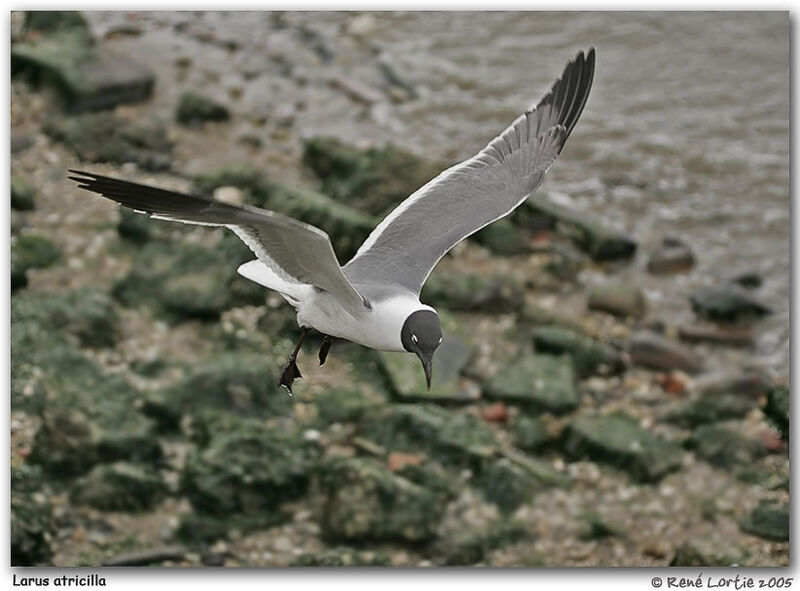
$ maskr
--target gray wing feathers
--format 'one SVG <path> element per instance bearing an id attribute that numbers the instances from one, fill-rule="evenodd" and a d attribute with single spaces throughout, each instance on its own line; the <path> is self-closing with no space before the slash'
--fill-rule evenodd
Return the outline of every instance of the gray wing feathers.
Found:
<path id="1" fill-rule="evenodd" d="M 317 228 L 276 213 L 245 205 L 230 205 L 206 197 L 179 193 L 81 171 L 71 170 L 76 175 L 69 178 L 78 182 L 80 188 L 100 194 L 124 206 L 160 219 L 203 225 L 226 226 L 235 232 L 260 259 L 282 279 L 293 284 L 309 284 L 329 292 L 354 314 L 364 310 L 364 300 L 342 272 L 327 234 Z"/>
<path id="2" fill-rule="evenodd" d="M 509 214 L 537 189 L 560 152 L 585 106 L 594 73 L 594 50 L 590 49 L 586 55 L 582 52 L 566 66 L 565 71 L 538 105 L 519 116 L 513 123 L 474 157 L 447 170 L 409 197 L 376 227 L 351 261 L 343 269 L 348 277 L 356 283 L 393 283 L 418 294 L 429 273 L 444 254 L 460 241 L 490 223 Z"/>

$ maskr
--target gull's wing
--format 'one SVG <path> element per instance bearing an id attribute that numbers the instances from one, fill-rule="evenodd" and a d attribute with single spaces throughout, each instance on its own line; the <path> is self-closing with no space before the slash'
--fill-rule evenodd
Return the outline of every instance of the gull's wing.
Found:
<path id="1" fill-rule="evenodd" d="M 68 177 L 79 183 L 79 187 L 102 195 L 124 206 L 160 219 L 200 225 L 226 226 L 235 232 L 267 267 L 289 284 L 308 284 L 329 292 L 354 315 L 365 310 L 366 301 L 345 276 L 338 262 L 327 234 L 320 229 L 277 213 L 246 205 L 236 206 L 201 196 L 178 193 L 82 171 L 70 170 L 76 176 Z"/>
<path id="2" fill-rule="evenodd" d="M 593 47 L 585 55 L 582 51 L 567 66 L 548 94 L 536 105 L 519 117 L 503 132 L 475 156 L 448 169 L 406 199 L 377 226 L 344 269 L 348 277 L 356 283 L 396 284 L 418 294 L 432 269 L 446 252 L 463 239 L 492 222 L 509 214 L 540 186 L 546 173 L 562 149 L 585 105 L 594 75 L 595 53 Z"/>

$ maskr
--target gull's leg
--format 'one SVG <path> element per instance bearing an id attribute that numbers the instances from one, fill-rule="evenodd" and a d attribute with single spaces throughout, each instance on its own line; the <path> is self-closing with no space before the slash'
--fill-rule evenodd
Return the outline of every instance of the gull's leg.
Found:
<path id="1" fill-rule="evenodd" d="M 300 337 L 295 347 L 282 371 L 278 386 L 285 386 L 291 395 L 292 393 L 291 387 L 294 379 L 302 377 L 296 362 L 297 356 L 299 352 L 306 335 L 310 329 L 306 327 L 302 329 Z"/>
<path id="2" fill-rule="evenodd" d="M 329 335 L 323 335 L 323 340 L 319 350 L 319 363 L 321 367 L 325 362 L 331 345 L 332 339 Z"/>

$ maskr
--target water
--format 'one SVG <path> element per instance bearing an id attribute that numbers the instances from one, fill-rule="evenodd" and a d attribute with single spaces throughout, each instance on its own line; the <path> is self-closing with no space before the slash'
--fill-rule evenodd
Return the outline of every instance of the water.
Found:
<path id="1" fill-rule="evenodd" d="M 688 294 L 698 286 L 711 285 L 746 271 L 757 271 L 766 281 L 758 293 L 776 313 L 759 325 L 756 358 L 783 378 L 788 375 L 790 218 L 789 213 L 789 13 L 292 13 L 233 13 L 142 13 L 134 16 L 143 36 L 108 43 L 133 52 L 158 72 L 159 82 L 155 103 L 167 110 L 184 86 L 219 94 L 234 86 L 243 89 L 236 105 L 235 133 L 262 133 L 251 121 L 290 115 L 300 136 L 332 134 L 354 142 L 391 141 L 440 161 L 456 161 L 473 155 L 530 103 L 538 100 L 576 51 L 593 45 L 597 51 L 597 73 L 587 109 L 542 190 L 599 216 L 634 236 L 642 245 L 635 263 L 616 273 L 644 285 L 653 304 L 652 317 L 691 322 Z M 666 235 L 680 236 L 690 243 L 700 259 L 690 275 L 656 278 L 645 272 L 646 255 Z M 360 104 L 330 80 L 337 77 L 381 91 L 388 84 L 381 60 L 417 94 L 417 99 Z M 92 25 L 101 33 L 132 16 L 122 13 L 91 14 Z M 184 75 L 177 73 L 174 57 L 191 54 L 194 66 Z M 267 157 L 231 147 L 227 155 L 258 161 Z M 230 52 L 223 44 L 234 39 L 240 49 Z M 288 141 L 281 150 L 298 150 L 298 143 Z"/>

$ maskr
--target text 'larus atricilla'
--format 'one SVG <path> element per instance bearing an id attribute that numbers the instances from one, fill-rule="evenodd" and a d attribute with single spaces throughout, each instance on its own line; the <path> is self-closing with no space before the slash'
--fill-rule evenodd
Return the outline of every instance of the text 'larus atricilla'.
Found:
<path id="1" fill-rule="evenodd" d="M 280 214 L 245 205 L 237 206 L 194 195 L 188 195 L 71 169 L 79 186 L 158 219 L 231 228 L 258 257 L 238 267 L 239 274 L 281 294 L 296 310 L 301 336 L 280 377 L 279 384 L 290 390 L 295 378 L 302 377 L 295 361 L 306 333 L 312 328 L 326 335 L 318 358 L 324 364 L 331 337 L 346 339 L 379 350 L 412 352 L 421 360 L 429 387 L 433 356 L 443 339 L 437 311 L 419 301 L 420 291 L 432 269 L 453 246 L 485 226 L 511 213 L 542 184 L 546 172 L 556 160 L 585 106 L 593 79 L 596 52 L 592 48 L 570 61 L 547 95 L 534 107 L 528 109 L 475 156 L 448 169 L 407 198 L 374 229 L 352 259 L 341 267 L 325 231 Z"/>

